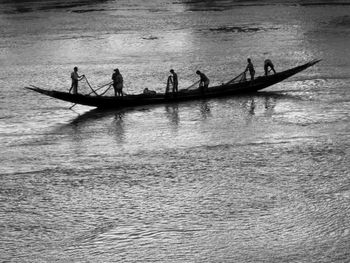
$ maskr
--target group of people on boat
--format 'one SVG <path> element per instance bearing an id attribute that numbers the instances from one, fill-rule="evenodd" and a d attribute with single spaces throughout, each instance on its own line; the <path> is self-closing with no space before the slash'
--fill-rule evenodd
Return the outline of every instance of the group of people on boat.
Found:
<path id="1" fill-rule="evenodd" d="M 170 71 L 171 75 L 168 77 L 166 89 L 165 93 L 166 95 L 170 93 L 170 86 L 172 86 L 172 93 L 175 94 L 178 92 L 178 76 L 174 69 L 171 69 Z M 203 93 L 208 88 L 210 81 L 208 77 L 203 73 L 201 71 L 197 70 L 196 73 L 200 77 L 199 84 L 199 88 Z"/>
<path id="2" fill-rule="evenodd" d="M 247 65 L 245 70 L 243 74 L 245 75 L 249 71 L 251 78 L 251 80 L 254 80 L 255 72 L 254 66 L 250 58 L 248 58 L 247 61 Z M 271 70 L 276 74 L 276 72 L 274 68 L 274 66 L 271 60 L 270 59 L 266 59 L 264 62 L 264 69 L 265 75 L 266 77 Z"/>
<path id="3" fill-rule="evenodd" d="M 171 84 L 173 88 L 172 90 L 173 94 L 178 92 L 178 77 L 174 70 L 172 68 L 169 72 L 173 75 L 168 77 L 166 92 L 164 93 L 169 93 L 169 88 Z M 199 90 L 203 93 L 205 93 L 208 88 L 210 81 L 208 77 L 203 73 L 197 69 L 196 74 L 200 77 L 199 84 Z M 242 79 L 246 80 L 246 74 L 249 70 L 251 80 L 254 80 L 255 72 L 254 66 L 250 58 L 248 58 L 247 61 L 247 65 L 245 71 L 242 73 L 244 78 Z M 270 71 L 273 71 L 275 75 L 276 73 L 273 63 L 270 59 L 266 59 L 264 62 L 264 68 L 265 76 L 267 76 Z"/>
<path id="4" fill-rule="evenodd" d="M 115 93 L 115 96 L 123 96 L 123 77 L 120 72 L 118 68 L 116 68 L 115 70 L 114 68 L 114 73 L 112 75 L 112 85 L 114 89 Z M 79 76 L 78 71 L 78 67 L 74 67 L 73 71 L 71 74 L 71 78 L 72 82 L 71 87 L 69 91 L 70 94 L 72 90 L 73 95 L 78 93 L 78 82 L 86 77 L 83 75 Z"/>
<path id="5" fill-rule="evenodd" d="M 123 96 L 123 77 L 117 67 L 112 75 L 112 85 L 114 89 L 115 95 L 116 97 Z M 169 94 L 170 90 L 169 90 L 172 85 L 172 93 L 175 94 L 178 92 L 178 76 L 174 69 L 169 70 L 171 74 L 168 78 L 165 94 Z M 78 67 L 74 67 L 73 71 L 71 74 L 72 83 L 70 88 L 69 93 L 78 94 L 78 82 L 86 77 L 83 75 L 79 76 L 78 71 Z M 203 93 L 205 93 L 209 86 L 210 81 L 208 77 L 203 73 L 197 69 L 196 74 L 200 77 L 199 84 L 199 90 Z M 246 80 L 246 73 L 249 72 L 252 81 L 255 76 L 255 72 L 254 65 L 249 57 L 247 60 L 247 65 L 243 73 L 243 79 Z M 266 77 L 271 70 L 276 74 L 273 63 L 269 58 L 264 61 L 264 69 L 265 75 Z M 153 94 L 156 92 L 148 90 L 146 87 L 143 92 L 145 94 Z"/>

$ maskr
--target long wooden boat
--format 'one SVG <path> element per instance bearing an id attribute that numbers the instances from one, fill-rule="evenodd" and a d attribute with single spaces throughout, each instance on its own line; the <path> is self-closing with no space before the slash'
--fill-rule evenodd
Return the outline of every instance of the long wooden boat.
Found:
<path id="1" fill-rule="evenodd" d="M 280 82 L 318 63 L 321 60 L 314 60 L 304 64 L 272 75 L 258 77 L 253 80 L 235 82 L 231 81 L 221 85 L 210 87 L 203 93 L 198 88 L 193 90 L 180 90 L 176 95 L 160 93 L 152 95 L 153 94 L 142 94 L 128 95 L 121 97 L 74 94 L 53 90 L 48 90 L 33 86 L 26 88 L 45 95 L 61 100 L 77 104 L 85 105 L 100 108 L 120 108 L 134 106 L 183 101 L 226 96 L 256 92 L 263 89 Z"/>

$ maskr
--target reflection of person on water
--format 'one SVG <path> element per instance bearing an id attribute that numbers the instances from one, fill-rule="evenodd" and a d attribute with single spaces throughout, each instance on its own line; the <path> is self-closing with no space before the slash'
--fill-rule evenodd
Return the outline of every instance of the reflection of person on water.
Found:
<path id="1" fill-rule="evenodd" d="M 78 92 L 78 81 L 82 80 L 85 76 L 86 75 L 79 76 L 78 73 L 78 67 L 74 67 L 74 71 L 71 73 L 71 77 L 72 81 L 71 87 L 69 91 L 70 94 L 71 90 L 73 90 L 73 94 L 77 94 Z"/>
<path id="2" fill-rule="evenodd" d="M 120 69 L 115 69 L 113 74 L 112 77 L 113 83 L 113 87 L 115 92 L 115 96 L 123 96 L 123 90 L 122 92 L 123 86 L 123 78 L 119 70 Z"/>
<path id="3" fill-rule="evenodd" d="M 170 123 L 173 128 L 177 129 L 179 124 L 180 119 L 179 116 L 178 104 L 167 104 L 165 107 L 168 119 L 169 119 Z"/>
<path id="4" fill-rule="evenodd" d="M 174 73 L 176 72 L 172 69 L 171 68 L 170 72 L 173 76 L 172 77 L 173 93 L 177 93 L 178 91 L 178 78 L 177 73 Z"/>
<path id="5" fill-rule="evenodd" d="M 200 76 L 199 88 L 202 93 L 205 93 L 208 88 L 210 81 L 208 77 L 203 73 L 198 70 L 197 69 L 196 74 Z"/>
<path id="6" fill-rule="evenodd" d="M 274 73 L 275 75 L 276 73 L 276 72 L 274 68 L 274 66 L 271 60 L 270 59 L 266 59 L 264 62 L 264 66 L 265 76 L 267 76 L 269 71 L 271 71 L 271 69 Z M 270 69 L 270 70 L 267 69 L 271 68 Z"/>
<path id="7" fill-rule="evenodd" d="M 116 113 L 114 118 L 112 128 L 114 128 L 114 131 L 110 131 L 114 133 L 116 142 L 120 144 L 122 144 L 125 138 L 125 134 L 124 125 L 125 127 L 123 120 L 125 113 L 123 112 L 120 112 Z"/>
<path id="8" fill-rule="evenodd" d="M 251 80 L 254 80 L 255 70 L 250 58 L 248 58 L 247 61 L 248 63 L 246 68 L 244 72 L 244 74 L 248 71 L 249 71 L 251 78 Z"/>

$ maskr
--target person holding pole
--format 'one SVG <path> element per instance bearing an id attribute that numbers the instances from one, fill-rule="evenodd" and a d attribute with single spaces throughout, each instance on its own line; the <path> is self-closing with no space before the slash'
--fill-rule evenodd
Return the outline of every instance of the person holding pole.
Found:
<path id="1" fill-rule="evenodd" d="M 72 74 L 71 72 L 71 76 L 72 82 L 71 87 L 69 91 L 70 94 L 71 90 L 73 90 L 73 94 L 77 94 L 78 92 L 78 81 L 82 80 L 85 76 L 86 75 L 79 76 L 78 73 L 78 67 L 74 67 Z"/>

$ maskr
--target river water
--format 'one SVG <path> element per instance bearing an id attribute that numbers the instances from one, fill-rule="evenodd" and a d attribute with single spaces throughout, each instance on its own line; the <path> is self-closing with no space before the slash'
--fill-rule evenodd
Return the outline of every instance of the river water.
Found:
<path id="1" fill-rule="evenodd" d="M 2 262 L 350 262 L 350 140 L 349 136 L 350 100 L 350 3 L 346 1 L 278 1 L 132 0 L 18 1 L 0 0 L 0 148 L 0 257 Z M 71 68 L 78 65 L 80 74 L 85 74 L 94 87 L 108 83 L 115 67 L 124 75 L 126 93 L 139 93 L 146 87 L 160 92 L 164 90 L 169 68 L 178 72 L 181 89 L 198 80 L 194 71 L 201 69 L 215 85 L 228 80 L 244 70 L 247 57 L 251 57 L 258 75 L 263 74 L 263 60 L 270 57 L 279 71 L 316 59 L 323 59 L 320 63 L 279 84 L 253 95 L 105 111 L 77 105 L 69 111 L 71 104 L 46 97 L 23 88 L 30 84 L 63 91 L 69 89 Z M 83 80 L 79 88 L 82 93 L 90 92 Z"/>

